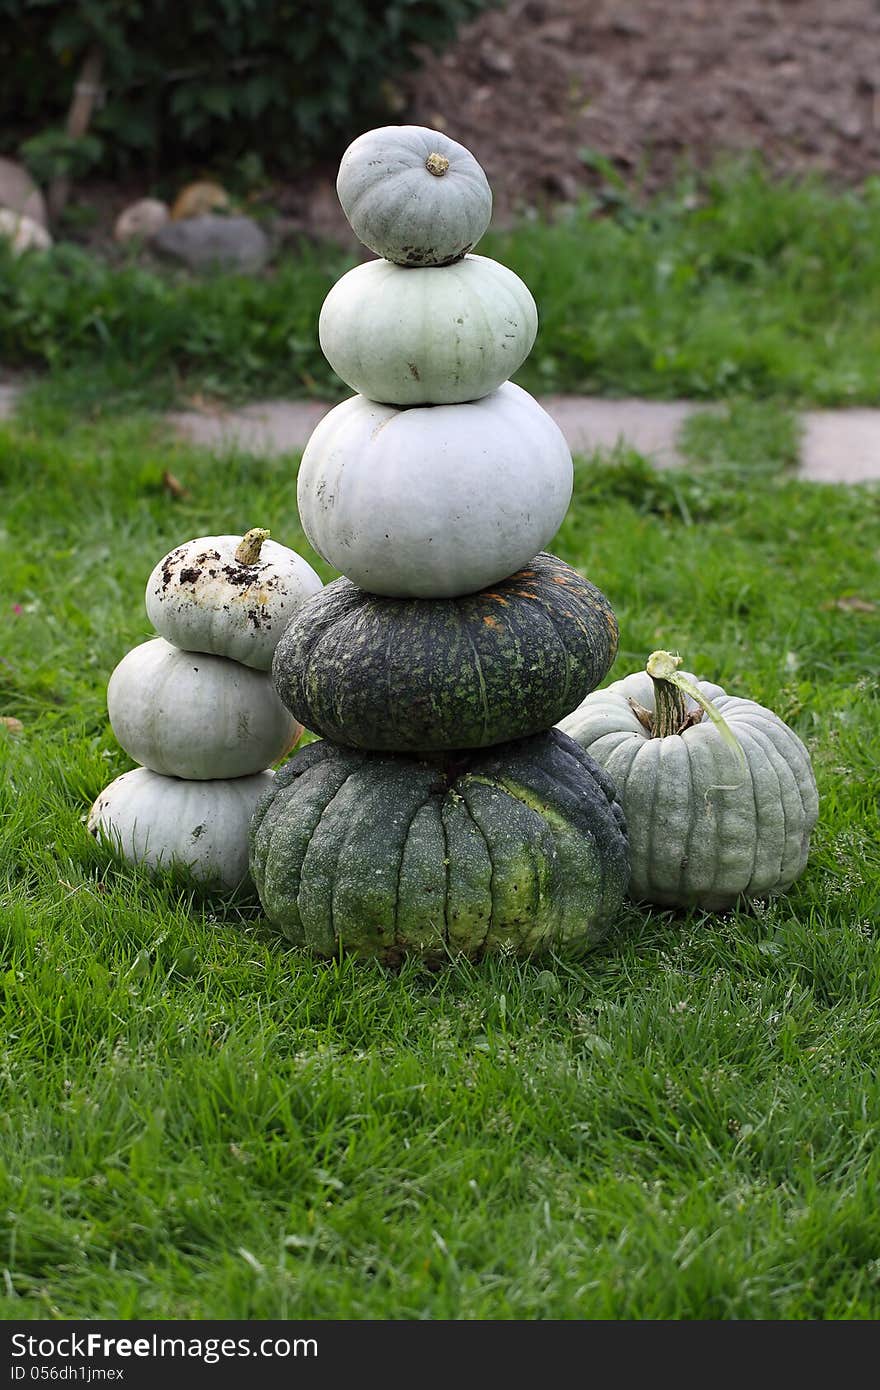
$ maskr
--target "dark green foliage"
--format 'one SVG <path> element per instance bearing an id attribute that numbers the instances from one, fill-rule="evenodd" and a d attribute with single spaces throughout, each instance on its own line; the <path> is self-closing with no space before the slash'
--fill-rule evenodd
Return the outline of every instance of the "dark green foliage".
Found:
<path id="1" fill-rule="evenodd" d="M 575 742 L 556 729 L 530 738 L 441 762 L 360 751 L 323 741 L 311 744 L 288 762 L 258 806 L 253 820 L 251 870 L 267 915 L 293 943 L 323 956 L 335 956 L 340 949 L 395 962 L 411 952 L 434 964 L 464 952 L 470 959 L 498 953 L 529 955 L 549 950 L 577 956 L 602 937 L 620 910 L 628 878 L 627 847 L 623 815 L 610 780 Z"/>
<path id="2" fill-rule="evenodd" d="M 483 747 L 540 732 L 563 717 L 600 683 L 617 654 L 618 625 L 607 598 L 589 581 L 556 557 L 542 553 L 516 574 L 488 589 L 456 599 L 395 599 L 368 594 L 344 577 L 327 586 L 298 611 L 280 639 L 273 662 L 273 681 L 283 702 L 305 727 L 328 738 L 357 747 L 401 751 L 444 750 Z"/>
<path id="3" fill-rule="evenodd" d="M 416 46 L 441 47 L 493 0 L 252 0 L 217 0 L 213 3 L 180 4 L 173 0 L 85 0 L 73 6 L 61 0 L 0 0 L 0 128 L 26 133 L 42 128 L 47 118 L 60 126 L 85 54 L 96 47 L 102 54 L 106 98 L 93 115 L 93 131 L 103 139 L 104 164 L 117 166 L 148 158 L 155 164 L 258 150 L 287 172 L 317 155 L 338 153 L 366 125 L 391 121 L 382 81 L 417 64 Z"/>

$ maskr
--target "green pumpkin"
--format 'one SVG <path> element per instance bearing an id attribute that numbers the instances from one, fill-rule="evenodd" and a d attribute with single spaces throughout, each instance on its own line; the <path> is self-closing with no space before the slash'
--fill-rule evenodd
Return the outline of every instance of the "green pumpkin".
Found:
<path id="1" fill-rule="evenodd" d="M 618 788 L 629 827 L 632 898 L 664 905 L 721 910 L 742 899 L 785 891 L 806 866 L 811 832 L 818 815 L 818 796 L 809 754 L 798 736 L 775 713 L 748 699 L 729 695 L 720 687 L 676 670 L 680 659 L 661 651 L 651 655 L 646 672 L 638 672 L 589 695 L 560 725 L 609 773 Z"/>
<path id="2" fill-rule="evenodd" d="M 284 632 L 275 651 L 272 674 L 278 695 L 299 722 L 322 736 L 354 747 L 413 752 L 485 747 L 548 729 L 601 681 L 614 659 L 618 638 L 617 622 L 607 599 L 595 586 L 558 558 L 541 553 L 526 567 L 490 589 L 456 599 L 421 600 L 384 598 L 364 592 L 345 578 L 334 581 L 302 606 Z"/>
<path id="3" fill-rule="evenodd" d="M 341 157 L 336 184 L 340 204 L 357 237 L 376 254 L 407 267 L 448 265 L 469 252 L 486 230 L 491 217 L 492 195 L 484 172 L 470 151 L 440 131 L 415 125 L 392 125 L 365 131 L 352 142 Z"/>
<path id="4" fill-rule="evenodd" d="M 332 957 L 340 948 L 392 962 L 411 952 L 433 962 L 461 953 L 471 958 L 506 951 L 525 956 L 548 949 L 578 955 L 606 932 L 623 902 L 628 874 L 625 822 L 610 780 L 569 737 L 553 729 L 532 738 L 443 762 L 362 751 L 321 741 L 304 748 L 282 768 L 256 808 L 251 829 L 250 868 L 267 916 L 292 943 Z"/>

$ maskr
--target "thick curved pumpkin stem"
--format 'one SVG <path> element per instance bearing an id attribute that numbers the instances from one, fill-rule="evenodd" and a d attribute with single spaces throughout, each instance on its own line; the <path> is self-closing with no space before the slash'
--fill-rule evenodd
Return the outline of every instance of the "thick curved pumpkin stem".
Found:
<path id="1" fill-rule="evenodd" d="M 235 552 L 234 558 L 238 563 L 248 566 L 252 566 L 258 563 L 263 542 L 271 536 L 269 530 L 262 528 L 253 528 L 244 535 Z"/>
<path id="2" fill-rule="evenodd" d="M 646 667 L 654 686 L 655 709 L 653 723 L 653 737 L 664 737 L 681 732 L 686 725 L 687 711 L 684 693 L 669 676 L 676 674 L 675 668 L 680 664 L 681 658 L 666 652 L 652 652 Z"/>
<path id="3" fill-rule="evenodd" d="M 742 747 L 726 721 L 711 701 L 705 696 L 697 683 L 677 670 L 682 661 L 679 655 L 660 650 L 652 653 L 645 668 L 653 682 L 655 694 L 655 714 L 653 736 L 658 737 L 681 733 L 695 720 L 686 709 L 684 694 L 689 695 L 705 713 L 718 730 L 724 740 L 744 765 L 746 760 Z"/>
<path id="4" fill-rule="evenodd" d="M 437 177 L 441 177 L 445 174 L 449 167 L 449 159 L 435 151 L 426 158 L 425 165 L 426 169 L 433 175 Z"/>

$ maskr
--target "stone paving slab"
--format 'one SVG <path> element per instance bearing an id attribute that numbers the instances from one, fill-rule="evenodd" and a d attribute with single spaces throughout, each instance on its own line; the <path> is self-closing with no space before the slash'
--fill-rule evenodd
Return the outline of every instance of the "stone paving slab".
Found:
<path id="1" fill-rule="evenodd" d="M 19 393 L 19 389 L 13 385 L 0 383 L 0 419 L 7 418 L 13 414 L 17 397 Z"/>
<path id="2" fill-rule="evenodd" d="M 541 399 L 541 404 L 556 421 L 566 438 L 572 452 L 587 454 L 598 448 L 610 450 L 619 444 L 628 445 L 660 467 L 676 466 L 685 463 L 676 445 L 684 421 L 698 408 L 688 401 L 663 402 L 625 398 L 621 399 L 550 396 Z"/>
<path id="3" fill-rule="evenodd" d="M 193 410 L 172 412 L 166 417 L 176 431 L 191 443 L 208 447 L 237 447 L 250 452 L 274 454 L 301 450 L 319 421 L 332 406 L 324 402 L 278 400 L 251 405 L 235 411 L 204 412 Z"/>
<path id="4" fill-rule="evenodd" d="M 851 408 L 842 410 L 810 411 L 803 416 L 803 428 L 798 476 L 809 481 L 829 483 L 861 483 L 880 479 L 880 410 Z"/>

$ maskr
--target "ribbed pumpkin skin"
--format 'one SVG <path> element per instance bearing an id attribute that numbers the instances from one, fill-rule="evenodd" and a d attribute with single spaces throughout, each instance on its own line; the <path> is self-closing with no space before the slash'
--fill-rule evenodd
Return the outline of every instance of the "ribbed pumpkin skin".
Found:
<path id="1" fill-rule="evenodd" d="M 559 727 L 570 735 L 609 773 L 618 789 L 627 818 L 631 863 L 630 897 L 667 906 L 697 906 L 716 911 L 730 906 L 740 897 L 757 897 L 786 890 L 806 866 L 810 834 L 818 815 L 818 795 L 809 755 L 800 738 L 773 713 L 751 700 L 727 695 L 721 687 L 704 681 L 696 682 L 729 725 L 745 753 L 745 768 L 707 718 L 680 733 L 652 739 L 628 705 L 628 697 L 653 711 L 654 697 L 652 679 L 642 671 L 591 694 Z M 687 708 L 697 708 L 688 696 Z"/>
<path id="2" fill-rule="evenodd" d="M 491 393 L 516 372 L 530 351 L 537 333 L 537 310 L 531 292 L 513 271 L 489 258 L 471 255 L 446 268 L 407 269 L 382 260 L 356 266 L 336 283 L 324 301 L 319 320 L 319 343 L 332 368 L 351 388 L 373 400 L 402 406 L 469 402 Z"/>
<path id="3" fill-rule="evenodd" d="M 461 952 L 472 958 L 507 950 L 523 956 L 550 949 L 577 955 L 601 938 L 622 905 L 628 873 L 624 820 L 609 778 L 566 736 L 552 730 L 532 738 L 467 757 L 445 769 L 417 759 L 359 751 L 325 742 L 311 743 L 285 765 L 256 809 L 251 830 L 251 872 L 267 916 L 290 941 L 325 957 L 336 954 L 340 941 L 346 950 L 391 961 L 413 952 L 434 963 Z"/>
<path id="4" fill-rule="evenodd" d="M 248 879 L 248 838 L 251 819 L 259 799 L 272 784 L 274 773 L 270 770 L 230 780 L 192 781 L 168 777 L 140 767 L 120 775 L 96 798 L 87 821 L 89 833 L 108 843 L 131 862 L 165 870 L 175 864 L 183 865 L 198 879 L 232 888 Z"/>
<path id="5" fill-rule="evenodd" d="M 223 657 L 183 651 L 158 637 L 132 649 L 116 666 L 107 685 L 108 716 L 116 739 L 134 761 L 162 775 L 193 780 L 217 780 L 256 774 L 289 752 L 303 732 L 280 703 L 268 675 Z"/>
<path id="6" fill-rule="evenodd" d="M 400 409 L 355 395 L 332 409 L 316 426 L 304 451 L 298 477 L 297 498 L 302 527 L 317 553 L 341 573 L 369 592 L 396 597 L 437 598 L 473 593 L 512 574 L 552 541 L 570 504 L 573 476 L 571 454 L 559 426 L 528 393 L 509 381 L 483 399 L 465 404 Z"/>
<path id="7" fill-rule="evenodd" d="M 407 125 L 376 128 L 357 137 L 345 151 L 340 162 L 336 185 L 340 204 L 357 237 L 376 254 L 404 266 L 445 266 L 470 251 L 485 231 L 491 218 L 492 194 L 481 166 L 466 148 L 437 130 L 418 126 Z M 426 167 L 426 158 L 435 153 L 449 160 L 449 167 L 441 177 L 433 176 Z"/>
<path id="8" fill-rule="evenodd" d="M 618 638 L 617 621 L 605 595 L 568 565 L 552 555 L 540 554 L 525 568 L 491 589 L 456 600 L 394 600 L 369 595 L 345 579 L 335 580 L 301 608 L 278 642 L 271 676 L 281 700 L 301 724 L 327 738 L 359 748 L 417 752 L 483 747 L 544 731 L 599 683 L 615 658 Z"/>

